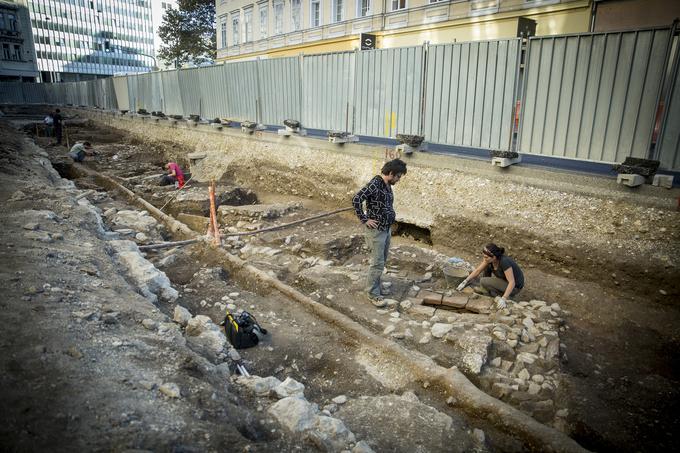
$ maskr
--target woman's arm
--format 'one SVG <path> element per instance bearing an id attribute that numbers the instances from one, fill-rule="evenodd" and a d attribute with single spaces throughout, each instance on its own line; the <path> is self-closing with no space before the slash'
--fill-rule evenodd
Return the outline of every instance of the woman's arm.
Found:
<path id="1" fill-rule="evenodd" d="M 487 260 L 483 260 L 474 271 L 470 273 L 470 274 L 467 278 L 468 281 L 472 280 L 481 274 L 484 269 L 488 266 Z"/>
<path id="2" fill-rule="evenodd" d="M 503 299 L 507 299 L 510 295 L 514 289 L 516 284 L 515 281 L 513 270 L 511 266 L 509 266 L 504 272 L 505 277 L 508 282 L 508 284 L 504 293 L 502 297 Z"/>
<path id="3" fill-rule="evenodd" d="M 466 287 L 468 283 L 479 275 L 488 265 L 488 264 L 487 260 L 483 260 L 478 266 L 478 267 L 469 274 L 465 279 L 456 289 L 456 290 L 461 291 Z"/>

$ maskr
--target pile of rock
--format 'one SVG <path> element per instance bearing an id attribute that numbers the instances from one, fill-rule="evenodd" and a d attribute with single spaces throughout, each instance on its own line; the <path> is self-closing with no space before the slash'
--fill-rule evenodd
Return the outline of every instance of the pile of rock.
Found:
<path id="1" fill-rule="evenodd" d="M 159 298 L 171 302 L 175 301 L 178 297 L 178 292 L 172 287 L 171 283 L 166 274 L 159 270 L 149 261 L 142 255 L 137 245 L 133 241 L 119 240 L 116 240 L 108 242 L 116 254 L 116 257 L 126 270 L 131 279 L 137 286 L 142 294 L 150 301 L 155 303 Z"/>
<path id="2" fill-rule="evenodd" d="M 207 358 L 213 363 L 222 362 L 227 358 L 226 354 L 228 343 L 225 335 L 222 331 L 220 327 L 213 323 L 209 317 L 202 315 L 192 316 L 190 312 L 184 307 L 177 305 L 174 311 L 173 320 L 185 329 L 185 336 L 188 345 L 198 353 Z"/>
<path id="3" fill-rule="evenodd" d="M 377 312 L 391 316 L 383 334 L 396 339 L 412 339 L 423 345 L 437 339 L 454 347 L 449 354 L 459 368 L 469 376 L 476 376 L 482 389 L 494 396 L 508 402 L 529 413 L 542 422 L 552 421 L 556 415 L 562 414 L 555 402 L 555 395 L 560 383 L 560 350 L 565 347 L 560 344 L 559 332 L 565 328 L 560 305 L 536 300 L 509 303 L 507 308 L 499 311 L 495 310 L 493 298 L 483 296 L 459 294 L 448 296 L 427 290 L 420 290 L 416 296 L 400 301 L 386 299 L 387 307 Z"/>
<path id="4" fill-rule="evenodd" d="M 317 404 L 308 402 L 304 395 L 304 385 L 294 379 L 288 377 L 282 382 L 274 376 L 264 377 L 253 376 L 249 377 L 238 376 L 233 379 L 237 384 L 242 385 L 257 396 L 265 398 L 264 404 L 269 406 L 267 411 L 286 431 L 295 436 L 299 436 L 300 440 L 310 442 L 320 450 L 330 452 L 348 451 L 368 453 L 372 451 L 366 442 L 356 442 L 356 437 L 345 425 L 343 421 L 331 416 L 331 404 L 320 411 Z M 336 397 L 335 407 L 347 401 L 346 396 Z"/>
<path id="5" fill-rule="evenodd" d="M 302 208 L 302 204 L 298 202 L 289 202 L 291 203 L 269 204 L 258 204 L 238 206 L 222 206 L 218 209 L 220 216 L 225 217 L 232 216 L 245 217 L 250 219 L 265 220 L 272 220 L 280 217 Z"/>
<path id="6" fill-rule="evenodd" d="M 161 239 L 160 233 L 164 227 L 155 220 L 147 211 L 125 210 L 118 211 L 114 208 L 110 208 L 104 212 L 104 216 L 112 227 L 113 231 L 124 237 L 134 238 L 137 243 L 145 243 Z"/>

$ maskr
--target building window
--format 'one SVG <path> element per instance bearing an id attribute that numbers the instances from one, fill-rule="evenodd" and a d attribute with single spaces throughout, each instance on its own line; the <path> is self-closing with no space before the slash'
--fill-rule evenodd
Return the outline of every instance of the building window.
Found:
<path id="1" fill-rule="evenodd" d="M 232 45 L 237 46 L 235 45 L 239 45 L 240 41 L 240 32 L 239 27 L 240 25 L 238 16 L 232 16 L 232 32 L 233 40 Z"/>
<path id="2" fill-rule="evenodd" d="M 283 10 L 284 8 L 283 1 L 278 1 L 273 4 L 274 14 L 274 35 L 283 34 Z"/>
<path id="3" fill-rule="evenodd" d="M 3 53 L 3 59 L 8 60 L 10 59 L 10 51 L 9 44 L 4 44 L 2 45 Z"/>
<path id="4" fill-rule="evenodd" d="M 268 35 L 268 3 L 264 4 L 260 4 L 259 8 L 260 16 L 260 39 L 265 39 Z"/>
<path id="5" fill-rule="evenodd" d="M 5 13 L 0 12 L 0 29 L 5 29 L 4 14 Z"/>
<path id="6" fill-rule="evenodd" d="M 449 1 L 447 0 L 429 0 L 429 3 L 432 4 L 441 2 L 445 1 Z"/>
<path id="7" fill-rule="evenodd" d="M 301 0 L 291 0 L 291 13 L 292 27 L 293 31 L 301 30 Z"/>
<path id="8" fill-rule="evenodd" d="M 8 14 L 8 24 L 9 30 L 13 31 L 17 31 L 18 29 L 18 27 L 16 17 L 14 14 Z"/>
<path id="9" fill-rule="evenodd" d="M 344 13 L 343 15 L 344 5 L 344 0 L 333 0 L 333 7 L 332 18 L 333 22 L 341 22 L 343 19 Z"/>
<path id="10" fill-rule="evenodd" d="M 220 20 L 220 24 L 221 42 L 223 48 L 228 46 L 227 45 L 227 21 L 226 17 L 222 17 Z"/>
<path id="11" fill-rule="evenodd" d="M 17 60 L 18 61 L 22 60 L 21 53 L 21 49 L 20 45 L 16 45 L 16 44 L 12 47 L 14 47 L 14 52 L 12 58 L 13 60 Z"/>
<path id="12" fill-rule="evenodd" d="M 357 3 L 357 17 L 365 17 L 370 15 L 371 13 L 371 0 L 358 0 Z"/>
<path id="13" fill-rule="evenodd" d="M 310 27 L 317 27 L 321 25 L 321 5 L 320 0 L 310 0 Z"/>
<path id="14" fill-rule="evenodd" d="M 252 41 L 253 37 L 252 23 L 252 12 L 253 12 L 252 8 L 247 9 L 249 10 L 244 10 L 244 42 L 248 42 Z"/>
<path id="15" fill-rule="evenodd" d="M 392 11 L 401 10 L 406 8 L 406 0 L 392 0 Z"/>

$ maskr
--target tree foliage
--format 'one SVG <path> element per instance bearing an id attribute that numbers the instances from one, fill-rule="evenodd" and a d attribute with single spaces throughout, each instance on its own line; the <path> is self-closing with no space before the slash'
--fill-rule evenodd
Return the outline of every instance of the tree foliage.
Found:
<path id="1" fill-rule="evenodd" d="M 167 10 L 163 17 L 163 21 L 158 31 L 160 37 L 163 42 L 159 51 L 159 57 L 165 60 L 175 62 L 178 66 L 182 66 L 189 62 L 197 64 L 212 61 L 216 56 L 215 0 L 179 0 L 176 8 Z"/>

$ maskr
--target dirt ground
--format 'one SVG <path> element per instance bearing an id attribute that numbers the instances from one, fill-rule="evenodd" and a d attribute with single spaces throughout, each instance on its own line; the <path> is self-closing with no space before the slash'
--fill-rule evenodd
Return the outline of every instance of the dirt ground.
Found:
<path id="1" fill-rule="evenodd" d="M 77 188 L 97 191 L 88 197 L 101 216 L 103 232 L 92 210 L 76 201 L 78 191 L 49 168 L 48 157 L 65 176 L 65 148 L 47 147 L 48 139 L 31 136 L 40 147 L 23 142 L 22 136 L 3 124 L 1 200 L 11 214 L 3 219 L 2 277 L 6 295 L 1 316 L 7 328 L 2 337 L 3 388 L 11 389 L 1 400 L 4 422 L 0 437 L 12 450 L 30 450 L 51 445 L 89 449 L 145 448 L 163 450 L 225 450 L 224 445 L 261 451 L 288 451 L 305 444 L 274 426 L 266 414 L 267 401 L 248 392 L 203 356 L 187 347 L 177 326 L 160 337 L 139 324 L 145 318 L 170 325 L 174 304 L 146 302 L 116 265 L 104 244 L 105 234 L 117 228 L 105 211 L 133 209 L 119 198 L 86 178 L 75 179 Z M 559 335 L 562 346 L 553 399 L 562 416 L 545 421 L 575 438 L 583 447 L 597 451 L 668 451 L 678 439 L 678 329 L 680 318 L 676 301 L 658 291 L 677 293 L 676 268 L 662 265 L 641 276 L 639 272 L 612 272 L 608 263 L 598 273 L 593 249 L 576 249 L 568 256 L 535 252 L 535 245 L 551 233 L 534 231 L 513 253 L 524 267 L 528 284 L 519 300 L 541 300 L 560 305 L 564 319 Z M 365 372 L 376 367 L 369 352 L 278 294 L 263 293 L 228 274 L 203 245 L 147 255 L 166 274 L 180 294 L 178 302 L 194 313 L 206 314 L 218 322 L 225 308 L 251 310 L 264 325 L 278 333 L 256 348 L 242 353 L 246 365 L 260 376 L 292 377 L 305 385 L 305 397 L 323 407 L 339 394 L 349 396 L 350 404 L 332 409 L 348 428 L 378 451 L 443 451 L 450 441 L 458 442 L 461 450 L 520 451 L 523 446 L 485 421 L 470 417 L 422 387 L 402 388 L 398 372 Z M 367 260 L 360 229 L 350 213 L 228 244 L 242 258 L 380 334 L 390 322 L 391 312 L 378 312 L 362 298 L 360 277 Z M 412 296 L 413 286 L 446 291 L 445 277 L 429 266 L 438 258 L 456 256 L 476 264 L 478 257 L 472 244 L 484 244 L 492 227 L 477 219 L 458 226 L 454 237 L 405 227 L 394 238 L 388 280 L 396 300 Z M 85 164 L 117 178 L 159 207 L 165 204 L 167 193 L 130 178 L 162 172 L 162 164 L 177 151 L 171 142 L 150 144 L 119 132 L 89 123 L 72 127 L 72 139 L 89 139 L 101 154 Z M 274 191 L 276 177 L 265 183 L 238 166 L 220 184 L 254 191 L 260 204 L 296 205 L 276 220 L 226 213 L 223 221 L 237 231 L 300 219 L 336 206 Z M 449 416 L 447 435 L 435 434 L 441 425 L 408 426 L 408 434 L 395 444 L 392 430 L 381 427 L 390 408 L 405 401 L 419 418 Z M 446 342 L 419 343 L 419 323 L 401 314 L 416 336 L 392 338 L 448 367 L 460 360 Z M 183 395 L 180 401 L 165 397 L 156 390 L 168 380 L 178 384 Z M 589 222 L 607 230 L 613 221 L 606 213 L 588 212 Z M 140 244 L 173 239 L 162 227 L 149 231 Z M 408 394 L 397 401 L 388 400 L 395 391 L 414 393 L 417 403 Z M 312 272 L 326 259 L 334 272 Z M 487 438 L 481 444 L 473 429 L 482 429 Z M 484 387 L 483 375 L 469 378 Z"/>

